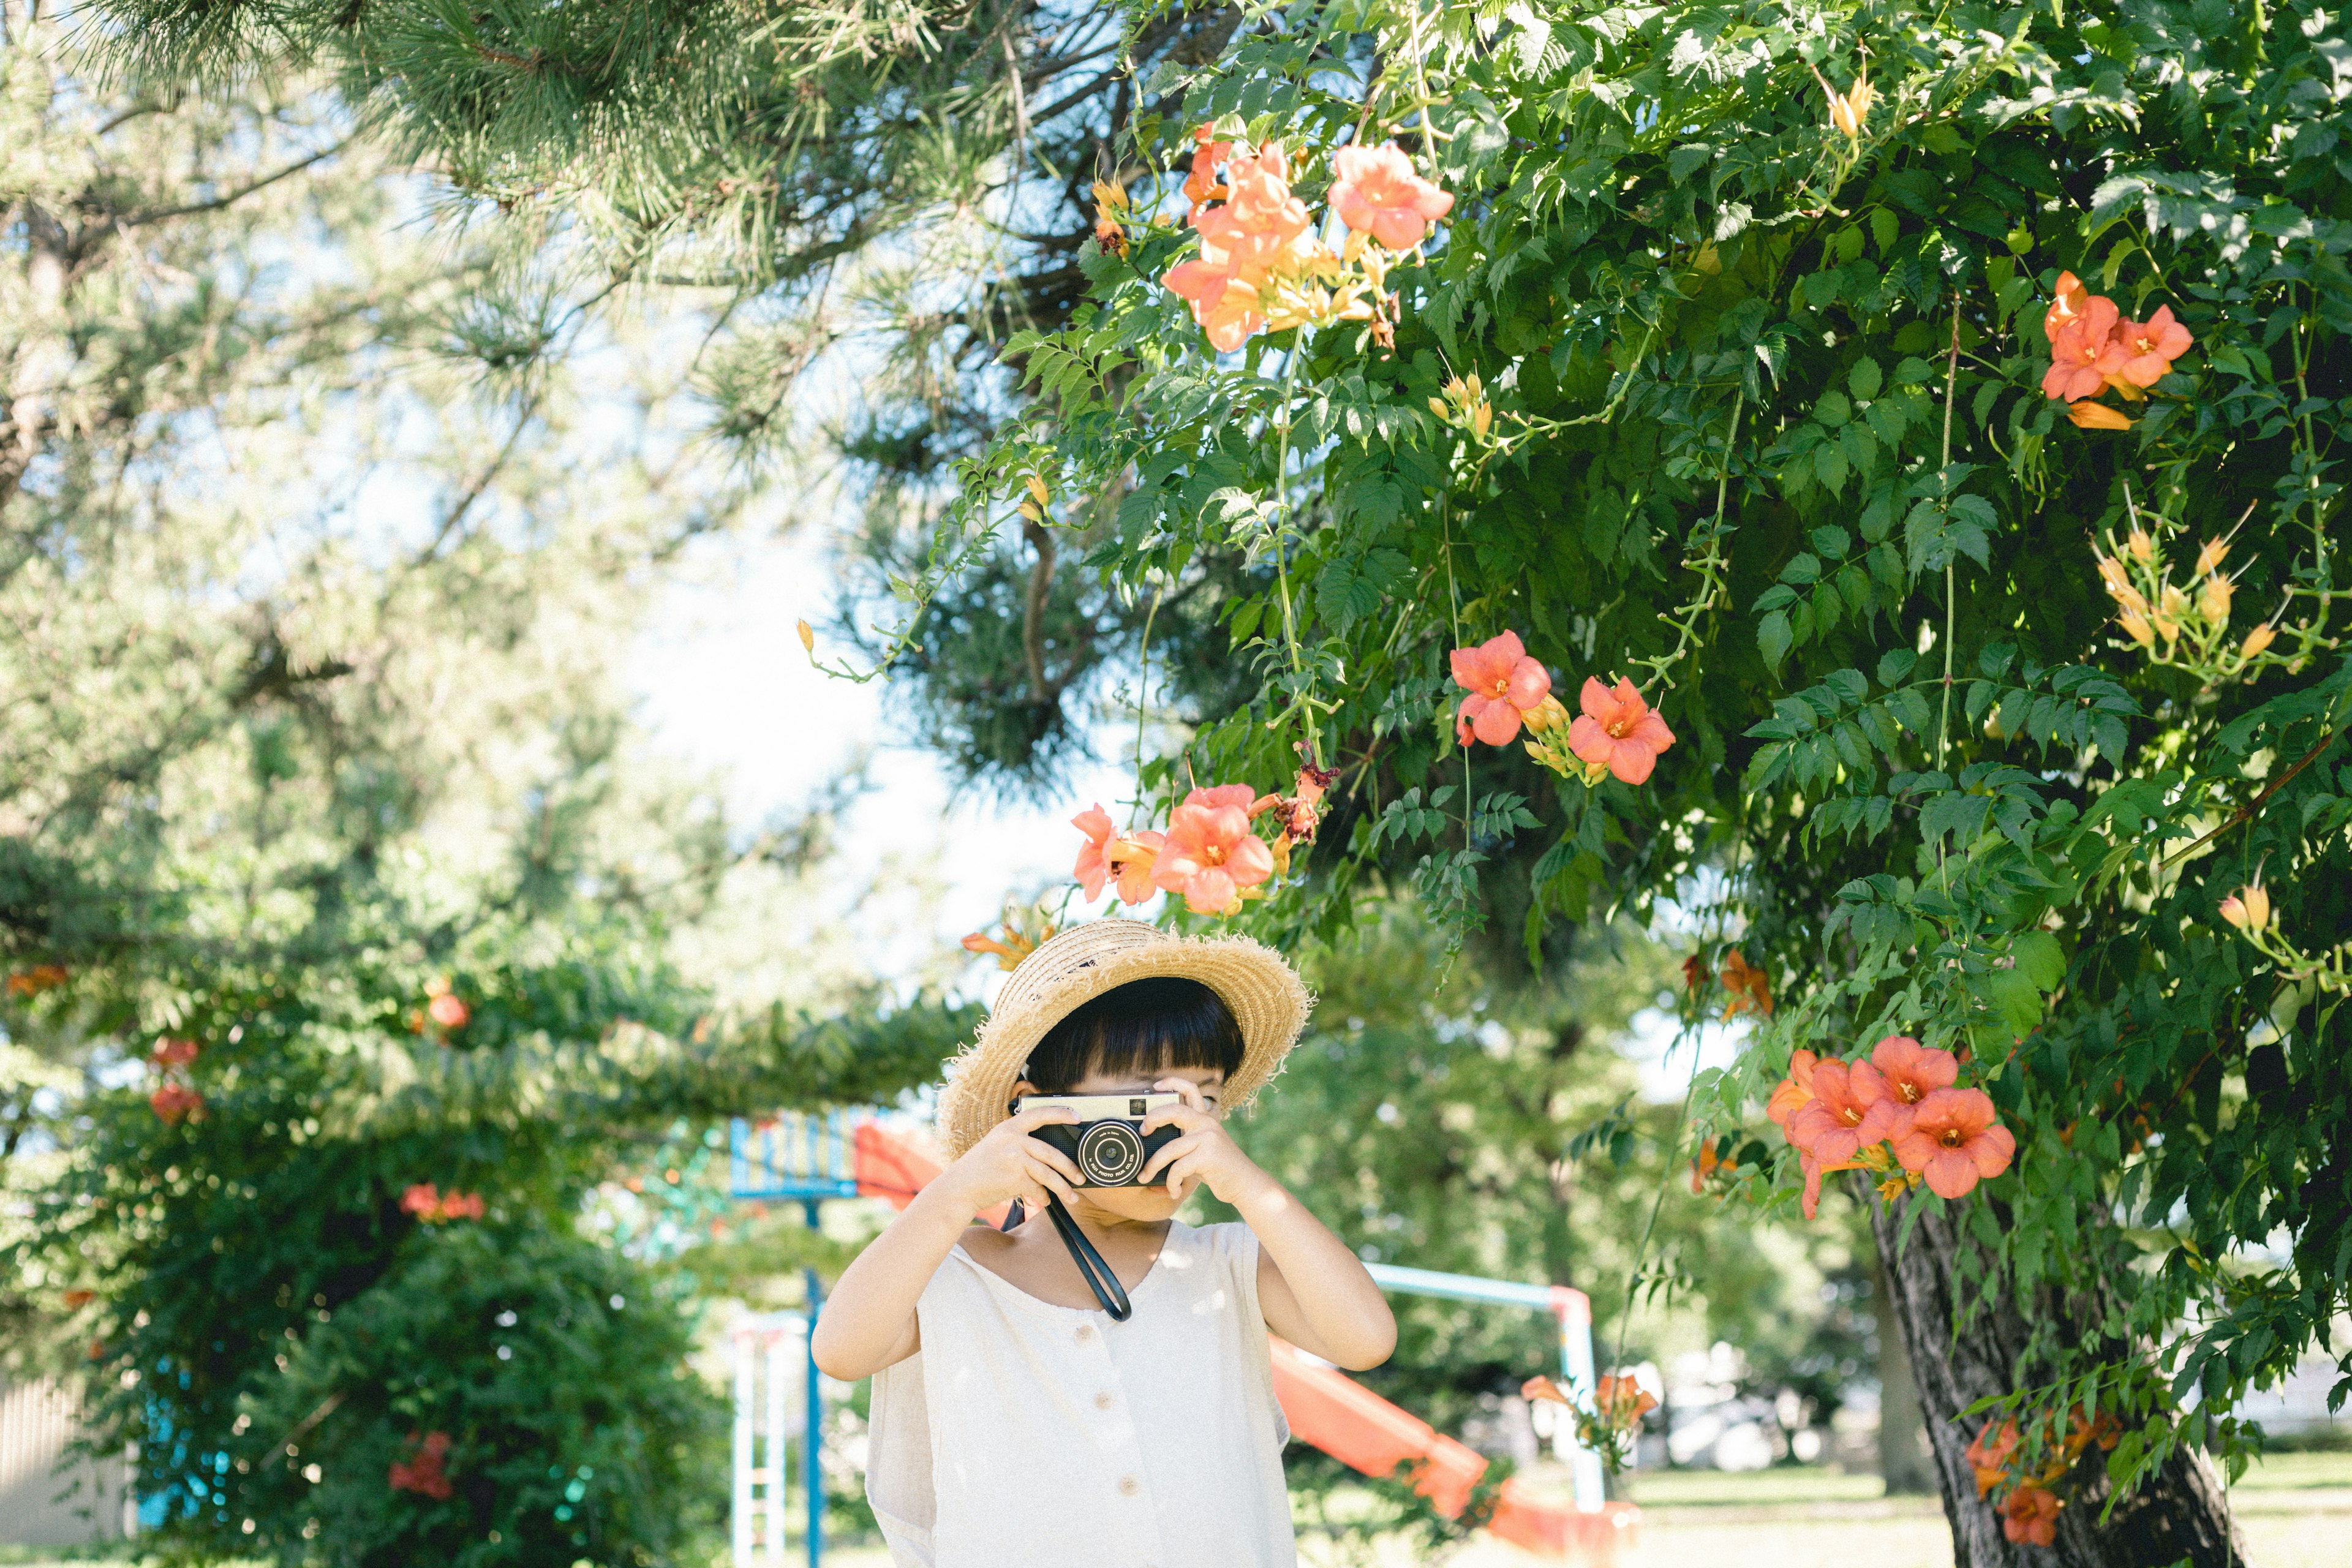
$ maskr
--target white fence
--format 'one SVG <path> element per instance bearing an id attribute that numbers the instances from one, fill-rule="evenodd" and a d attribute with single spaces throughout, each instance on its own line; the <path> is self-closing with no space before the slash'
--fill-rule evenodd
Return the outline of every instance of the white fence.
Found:
<path id="1" fill-rule="evenodd" d="M 79 1404 L 69 1392 L 49 1380 L 13 1384 L 0 1378 L 0 1543 L 14 1545 L 74 1545 L 121 1538 L 135 1531 L 135 1508 L 129 1496 L 129 1466 L 121 1461 L 100 1462 L 68 1456 L 68 1449 L 80 1434 Z"/>

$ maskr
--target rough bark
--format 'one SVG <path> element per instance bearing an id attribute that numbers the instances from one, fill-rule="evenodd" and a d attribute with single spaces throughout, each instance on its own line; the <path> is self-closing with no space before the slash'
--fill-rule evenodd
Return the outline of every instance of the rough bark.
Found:
<path id="1" fill-rule="evenodd" d="M 1906 1211 L 1914 1198 L 1873 1204 L 1873 1221 L 1927 1428 L 1958 1568 L 2169 1568 L 2185 1561 L 2196 1568 L 2244 1568 L 2246 1552 L 2218 1478 L 2200 1452 L 2179 1448 L 2102 1522 L 2107 1488 L 2095 1449 L 2066 1481 L 2054 1546 L 2042 1549 L 2006 1541 L 1999 1510 L 1979 1496 L 1966 1451 L 1982 1418 L 1964 1422 L 1959 1414 L 1979 1399 L 2012 1391 L 2030 1331 L 2017 1302 L 2006 1298 L 1971 1303 L 1964 1323 L 1958 1320 L 1955 1265 L 1969 1243 L 1945 1214 L 1922 1213 L 1898 1247 Z M 2036 1313 L 2062 1313 L 2078 1324 L 2098 1321 L 2093 1304 L 2053 1296 L 2033 1302 Z"/>
<path id="2" fill-rule="evenodd" d="M 1874 1257 L 1872 1307 L 1877 1331 L 1880 1402 L 1877 1446 L 1881 1476 L 1887 1494 L 1925 1495 L 1938 1491 L 1936 1471 L 1929 1453 L 1908 1351 L 1897 1316 L 1890 1275 L 1882 1258 Z"/>

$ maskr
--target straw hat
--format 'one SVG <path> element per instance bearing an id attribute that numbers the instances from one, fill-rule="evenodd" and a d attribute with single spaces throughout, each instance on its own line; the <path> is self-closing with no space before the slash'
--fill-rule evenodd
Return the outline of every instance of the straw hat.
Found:
<path id="1" fill-rule="evenodd" d="M 1225 1085 L 1223 1103 L 1229 1110 L 1243 1109 L 1276 1073 L 1301 1032 L 1314 1000 L 1295 971 L 1275 950 L 1247 937 L 1179 938 L 1140 921 L 1113 917 L 1087 921 L 1052 938 L 1018 963 L 971 1044 L 950 1064 L 940 1106 L 939 1131 L 951 1158 L 960 1157 L 1005 1118 L 1013 1086 L 1021 1079 L 1032 1050 L 1056 1024 L 1090 999 L 1130 981 L 1151 977 L 1181 977 L 1204 984 L 1226 1004 L 1239 1026 L 1244 1043 L 1243 1059 Z"/>

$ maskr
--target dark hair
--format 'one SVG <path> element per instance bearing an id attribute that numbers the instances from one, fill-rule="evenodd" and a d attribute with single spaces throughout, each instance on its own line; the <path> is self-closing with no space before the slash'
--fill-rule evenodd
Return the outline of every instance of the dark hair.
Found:
<path id="1" fill-rule="evenodd" d="M 1240 1028 L 1228 1006 L 1211 987 L 1192 979 L 1160 976 L 1129 982 L 1089 1000 L 1054 1026 L 1032 1050 L 1024 1076 L 1045 1094 L 1066 1093 L 1076 1082 L 1094 1072 L 1113 1076 L 1145 1075 L 1179 1068 L 1216 1068 L 1229 1078 L 1241 1065 L 1244 1048 Z"/>

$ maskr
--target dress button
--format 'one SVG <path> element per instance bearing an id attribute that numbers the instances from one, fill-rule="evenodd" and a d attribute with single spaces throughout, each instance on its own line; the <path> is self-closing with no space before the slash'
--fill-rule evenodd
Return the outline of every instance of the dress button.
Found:
<path id="1" fill-rule="evenodd" d="M 1137 1479 L 1131 1476 L 1121 1477 L 1118 1483 L 1118 1489 L 1122 1495 L 1131 1497 L 1137 1495 L 1140 1489 L 1140 1485 Z"/>
<path id="2" fill-rule="evenodd" d="M 1114 1397 L 1108 1391 L 1097 1393 L 1094 1400 L 1097 1408 L 1103 1410 L 1109 1410 L 1114 1405 Z"/>
<path id="3" fill-rule="evenodd" d="M 1080 1325 L 1075 1331 L 1075 1338 L 1077 1342 L 1084 1343 L 1091 1339 L 1094 1331 L 1091 1325 Z"/>

